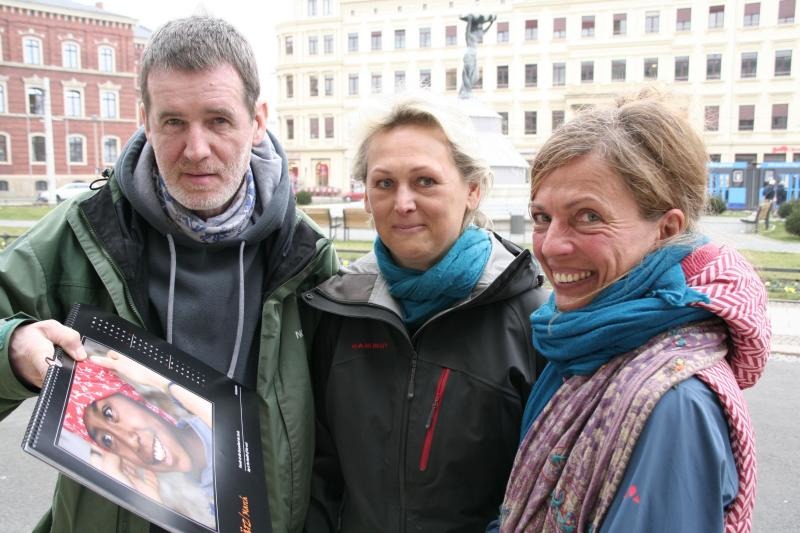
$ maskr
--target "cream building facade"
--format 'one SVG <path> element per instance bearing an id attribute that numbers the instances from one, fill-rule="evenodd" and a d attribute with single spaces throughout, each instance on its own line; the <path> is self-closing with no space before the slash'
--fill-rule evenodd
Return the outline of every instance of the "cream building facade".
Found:
<path id="1" fill-rule="evenodd" d="M 617 94 L 652 84 L 676 95 L 705 140 L 713 161 L 800 162 L 800 31 L 795 0 L 664 1 L 660 2 L 610 1 L 423 0 L 411 3 L 394 0 L 295 0 L 294 19 L 278 25 L 278 121 L 291 167 L 300 187 L 330 186 L 349 191 L 354 123 L 371 102 L 421 87 L 456 98 L 461 84 L 462 57 L 465 50 L 465 23 L 458 18 L 468 13 L 497 15 L 477 52 L 483 80 L 473 94 L 501 114 L 507 136 L 529 162 L 553 130 L 585 106 L 608 101 Z"/>

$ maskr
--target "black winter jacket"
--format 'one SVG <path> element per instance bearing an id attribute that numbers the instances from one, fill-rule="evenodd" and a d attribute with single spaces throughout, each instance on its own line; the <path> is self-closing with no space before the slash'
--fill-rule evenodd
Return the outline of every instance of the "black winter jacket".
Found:
<path id="1" fill-rule="evenodd" d="M 494 237 L 492 254 L 481 278 L 469 299 L 431 318 L 411 335 L 405 327 L 399 305 L 390 295 L 372 253 L 302 297 L 305 303 L 323 312 L 313 347 L 312 374 L 316 411 L 316 445 L 311 502 L 305 529 L 310 532 L 478 532 L 497 516 L 519 440 L 521 415 L 538 369 L 532 344 L 529 314 L 546 300 L 542 277 L 529 252 Z"/>

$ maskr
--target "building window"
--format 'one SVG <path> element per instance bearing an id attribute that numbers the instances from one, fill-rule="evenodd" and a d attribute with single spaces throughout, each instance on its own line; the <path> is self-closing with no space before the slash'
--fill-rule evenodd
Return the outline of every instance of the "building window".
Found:
<path id="1" fill-rule="evenodd" d="M 792 50 L 776 50 L 775 55 L 774 76 L 788 76 L 791 74 Z"/>
<path id="2" fill-rule="evenodd" d="M 445 79 L 446 83 L 446 87 L 445 87 L 447 91 L 453 91 L 457 89 L 457 68 L 450 68 L 446 70 L 446 77 Z"/>
<path id="3" fill-rule="evenodd" d="M 565 114 L 564 110 L 552 110 L 552 131 L 554 131 L 563 125 L 565 118 Z"/>
<path id="4" fill-rule="evenodd" d="M 496 73 L 497 77 L 496 81 L 498 90 L 500 88 L 508 88 L 509 80 L 509 70 L 507 65 L 498 65 Z"/>
<path id="5" fill-rule="evenodd" d="M 582 16 L 581 25 L 581 37 L 594 37 L 595 33 L 595 16 Z"/>
<path id="6" fill-rule="evenodd" d="M 658 58 L 644 58 L 644 70 L 643 75 L 645 80 L 658 80 Z"/>
<path id="7" fill-rule="evenodd" d="M 287 140 L 294 140 L 294 119 L 292 118 L 287 118 L 286 121 L 286 136 Z"/>
<path id="8" fill-rule="evenodd" d="M 72 89 L 65 91 L 65 116 L 72 117 L 78 117 L 82 116 L 82 102 L 81 93 L 79 90 Z"/>
<path id="9" fill-rule="evenodd" d="M 744 13 L 743 24 L 745 27 L 752 26 L 759 26 L 760 20 L 760 2 L 754 2 L 745 4 L 744 9 Z"/>
<path id="10" fill-rule="evenodd" d="M 309 117 L 309 139 L 319 139 L 319 121 L 318 117 Z"/>
<path id="11" fill-rule="evenodd" d="M 4 83 L 0 81 L 0 113 L 6 113 L 7 108 L 6 103 L 6 87 Z"/>
<path id="12" fill-rule="evenodd" d="M 32 37 L 27 37 L 23 39 L 23 62 L 26 64 L 32 64 L 37 65 L 42 64 L 42 44 L 40 39 Z"/>
<path id="13" fill-rule="evenodd" d="M 705 106 L 704 119 L 704 131 L 719 131 L 719 106 Z"/>
<path id="14" fill-rule="evenodd" d="M 755 78 L 757 71 L 757 52 L 743 52 L 741 56 L 741 78 Z"/>
<path id="15" fill-rule="evenodd" d="M 709 154 L 709 160 L 712 162 L 721 162 L 721 154 L 715 153 L 711 153 L 713 154 Z"/>
<path id="16" fill-rule="evenodd" d="M 419 33 L 419 48 L 431 48 L 431 30 L 429 26 L 425 28 L 420 28 Z"/>
<path id="17" fill-rule="evenodd" d="M 30 138 L 30 157 L 32 163 L 46 163 L 46 152 L 45 135 L 32 135 Z"/>
<path id="18" fill-rule="evenodd" d="M 626 35 L 627 31 L 627 13 L 617 13 L 613 15 L 613 35 Z"/>
<path id="19" fill-rule="evenodd" d="M 35 190 L 38 192 L 45 191 L 49 190 L 48 189 L 47 181 L 41 180 L 37 180 L 35 183 Z"/>
<path id="20" fill-rule="evenodd" d="M 348 52 L 358 52 L 358 33 L 348 33 Z"/>
<path id="21" fill-rule="evenodd" d="M 477 81 L 474 82 L 473 87 L 475 89 L 482 89 L 483 87 L 483 67 L 479 67 L 478 70 L 478 76 Z"/>
<path id="22" fill-rule="evenodd" d="M 405 71 L 395 71 L 394 76 L 394 82 L 395 92 L 397 93 L 401 92 L 405 89 L 406 85 L 406 75 Z"/>
<path id="23" fill-rule="evenodd" d="M 8 134 L 0 133 L 0 163 L 6 164 L 10 163 L 10 143 Z"/>
<path id="24" fill-rule="evenodd" d="M 105 119 L 115 119 L 118 117 L 117 102 L 117 96 L 116 92 L 108 91 L 101 91 L 101 117 Z"/>
<path id="25" fill-rule="evenodd" d="M 34 115 L 44 115 L 44 101 L 45 95 L 43 89 L 38 87 L 32 87 L 27 89 L 28 101 L 28 113 Z"/>
<path id="26" fill-rule="evenodd" d="M 324 79 L 324 95 L 327 96 L 333 96 L 333 91 L 334 81 L 333 76 L 325 76 Z"/>
<path id="27" fill-rule="evenodd" d="M 498 113 L 501 119 L 501 133 L 504 135 L 508 135 L 508 112 L 506 111 L 502 111 Z"/>
<path id="28" fill-rule="evenodd" d="M 675 81 L 687 81 L 689 77 L 689 56 L 679 56 L 675 58 L 675 70 L 674 75 Z"/>
<path id="29" fill-rule="evenodd" d="M 325 139 L 332 139 L 334 136 L 334 117 L 328 116 L 324 118 Z"/>
<path id="30" fill-rule="evenodd" d="M 594 80 L 594 61 L 581 61 L 581 83 L 592 83 Z"/>
<path id="31" fill-rule="evenodd" d="M 538 68 L 537 64 L 525 64 L 525 87 L 536 87 L 538 82 Z"/>
<path id="32" fill-rule="evenodd" d="M 445 29 L 445 46 L 455 46 L 457 43 L 457 27 L 454 25 L 448 25 Z"/>
<path id="33" fill-rule="evenodd" d="M 102 72 L 115 72 L 115 51 L 113 47 L 109 46 L 100 46 L 98 49 L 98 69 Z"/>
<path id="34" fill-rule="evenodd" d="M 780 0 L 778 10 L 778 24 L 789 23 L 793 23 L 795 20 L 795 0 Z"/>
<path id="35" fill-rule="evenodd" d="M 553 86 L 565 86 L 565 75 L 566 71 L 565 62 L 553 63 Z"/>
<path id="36" fill-rule="evenodd" d="M 285 55 L 289 56 L 293 55 L 293 36 L 286 36 L 284 40 L 284 45 Z"/>
<path id="37" fill-rule="evenodd" d="M 359 78 L 358 74 L 348 74 L 348 96 L 354 96 L 358 95 L 359 91 Z"/>
<path id="38" fill-rule="evenodd" d="M 788 122 L 788 103 L 782 104 L 773 104 L 772 109 L 772 115 L 771 128 L 774 130 L 786 130 Z"/>
<path id="39" fill-rule="evenodd" d="M 119 139 L 115 137 L 105 137 L 103 140 L 103 163 L 108 164 L 114 164 L 118 158 L 119 150 Z"/>
<path id="40" fill-rule="evenodd" d="M 564 17 L 553 18 L 553 39 L 566 39 L 566 18 Z"/>
<path id="41" fill-rule="evenodd" d="M 535 135 L 537 132 L 537 111 L 524 111 L 524 133 L 527 135 Z"/>
<path id="42" fill-rule="evenodd" d="M 318 78 L 316 75 L 309 75 L 309 97 L 316 97 L 319 95 Z"/>
<path id="43" fill-rule="evenodd" d="M 294 92 L 294 82 L 293 75 L 287 75 L 285 79 L 285 83 L 286 95 L 287 98 L 293 98 Z"/>
<path id="44" fill-rule="evenodd" d="M 538 19 L 529 19 L 525 21 L 525 41 L 538 40 Z"/>
<path id="45" fill-rule="evenodd" d="M 307 12 L 309 17 L 313 17 L 317 15 L 317 0 L 308 0 L 307 3 Z"/>
<path id="46" fill-rule="evenodd" d="M 754 127 L 754 105 L 740 105 L 739 108 L 738 131 L 753 131 Z"/>
<path id="47" fill-rule="evenodd" d="M 404 49 L 406 46 L 406 34 L 404 29 L 399 29 L 394 31 L 394 45 L 395 49 Z"/>
<path id="48" fill-rule="evenodd" d="M 708 25 L 709 29 L 720 28 L 724 27 L 724 5 L 709 6 L 709 18 Z"/>
<path id="49" fill-rule="evenodd" d="M 646 12 L 645 19 L 645 33 L 658 33 L 660 25 L 660 13 L 657 11 L 650 11 Z"/>
<path id="50" fill-rule="evenodd" d="M 497 22 L 497 43 L 504 43 L 509 42 L 509 22 Z"/>
<path id="51" fill-rule="evenodd" d="M 331 15 L 331 1 L 329 0 L 322 0 L 322 15 L 327 16 Z"/>
<path id="52" fill-rule="evenodd" d="M 419 86 L 422 88 L 431 88 L 431 69 L 421 69 L 419 72 Z"/>
<path id="53" fill-rule="evenodd" d="M 380 51 L 382 48 L 382 31 L 372 31 L 371 34 L 371 51 Z"/>
<path id="54" fill-rule="evenodd" d="M 1 181 L 0 182 L 0 191 L 4 192 L 8 192 L 9 188 L 9 186 L 8 181 L 4 180 L 3 180 Z"/>
<path id="55" fill-rule="evenodd" d="M 84 137 L 77 135 L 72 135 L 68 137 L 68 164 L 85 164 L 84 143 Z"/>
<path id="56" fill-rule="evenodd" d="M 323 46 L 324 54 L 328 55 L 333 54 L 333 44 L 334 40 L 332 34 L 328 34 L 323 36 Z"/>
<path id="57" fill-rule="evenodd" d="M 685 31 L 691 31 L 691 7 L 687 8 L 678 8 L 676 14 L 676 31 L 680 32 Z"/>
<path id="58" fill-rule="evenodd" d="M 707 54 L 707 65 L 706 80 L 719 80 L 721 77 L 721 54 Z"/>
<path id="59" fill-rule="evenodd" d="M 73 42 L 64 42 L 62 45 L 62 64 L 63 68 L 76 69 L 80 68 L 80 50 L 78 44 Z"/>
<path id="60" fill-rule="evenodd" d="M 612 70 L 611 75 L 612 81 L 626 81 L 626 59 L 621 59 L 619 60 L 612 60 Z"/>
<path id="61" fill-rule="evenodd" d="M 316 36 L 309 36 L 308 39 L 308 51 L 309 55 L 317 55 L 318 53 L 318 37 Z"/>
<path id="62" fill-rule="evenodd" d="M 374 73 L 371 76 L 371 90 L 372 94 L 380 94 L 382 91 L 382 75 Z"/>

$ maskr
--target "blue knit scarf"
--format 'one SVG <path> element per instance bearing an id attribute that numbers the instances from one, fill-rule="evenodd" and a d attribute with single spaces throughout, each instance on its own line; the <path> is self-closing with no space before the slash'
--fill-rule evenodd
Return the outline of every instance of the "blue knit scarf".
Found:
<path id="1" fill-rule="evenodd" d="M 549 361 L 529 397 L 523 416 L 522 437 L 526 434 L 530 426 L 566 378 L 572 375 L 590 375 L 612 358 L 637 348 L 653 337 L 674 327 L 714 316 L 708 311 L 687 305 L 696 302 L 708 303 L 708 297 L 687 286 L 680 262 L 693 249 L 694 245 L 669 245 L 650 253 L 624 277 L 603 290 L 586 306 L 573 311 L 560 313 L 556 308 L 554 295 L 530 316 L 533 346 Z M 706 239 L 701 238 L 697 240 L 701 245 Z"/>
<path id="2" fill-rule="evenodd" d="M 439 311 L 446 309 L 469 295 L 482 274 L 491 252 L 492 245 L 488 232 L 473 226 L 468 226 L 442 259 L 426 271 L 405 268 L 397 265 L 391 257 L 390 252 L 377 236 L 374 245 L 374 250 L 381 273 L 388 283 L 390 294 L 400 302 L 405 314 L 404 320 L 407 326 L 415 328 Z"/>

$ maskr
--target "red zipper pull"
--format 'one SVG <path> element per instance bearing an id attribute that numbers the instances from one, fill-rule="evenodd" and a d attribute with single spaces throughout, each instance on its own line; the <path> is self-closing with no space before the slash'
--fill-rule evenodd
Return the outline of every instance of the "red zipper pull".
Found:
<path id="1" fill-rule="evenodd" d="M 442 400 L 450 373 L 450 368 L 443 368 L 440 374 L 435 393 L 433 403 L 425 426 L 426 430 L 419 465 L 420 471 L 425 471 L 428 466 L 433 439 L 434 434 L 440 411 Z"/>

